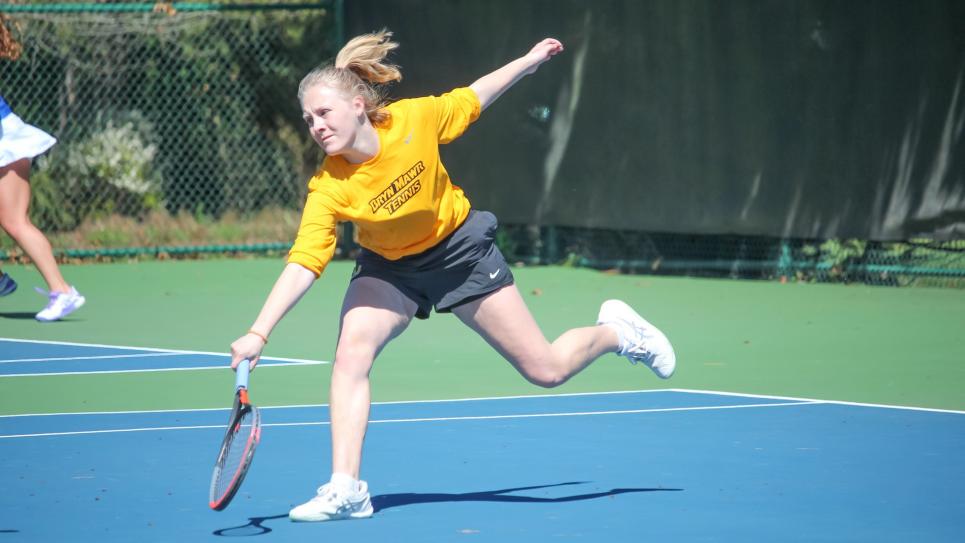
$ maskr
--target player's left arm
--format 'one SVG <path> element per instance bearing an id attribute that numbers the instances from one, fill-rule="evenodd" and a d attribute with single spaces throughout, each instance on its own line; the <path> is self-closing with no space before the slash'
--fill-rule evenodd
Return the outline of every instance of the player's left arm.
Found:
<path id="1" fill-rule="evenodd" d="M 540 65 L 564 50 L 561 42 L 552 38 L 546 38 L 537 44 L 525 55 L 484 76 L 472 83 L 470 87 L 476 94 L 479 100 L 483 111 L 507 90 L 526 75 L 534 73 Z"/>

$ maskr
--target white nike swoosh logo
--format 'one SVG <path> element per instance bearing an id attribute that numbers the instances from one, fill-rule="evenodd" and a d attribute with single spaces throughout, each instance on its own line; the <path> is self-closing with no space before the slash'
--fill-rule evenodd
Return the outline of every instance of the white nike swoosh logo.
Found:
<path id="1" fill-rule="evenodd" d="M 410 131 L 410 132 L 404 141 L 405 144 L 409 144 L 412 139 L 414 131 Z"/>
<path id="2" fill-rule="evenodd" d="M 494 272 L 489 274 L 489 278 L 492 279 L 493 279 L 498 275 L 501 270 L 502 269 L 498 269 Z"/>

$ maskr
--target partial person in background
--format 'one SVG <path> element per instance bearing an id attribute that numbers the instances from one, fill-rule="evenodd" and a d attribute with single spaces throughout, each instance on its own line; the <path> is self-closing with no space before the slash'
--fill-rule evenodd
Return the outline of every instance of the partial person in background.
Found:
<path id="1" fill-rule="evenodd" d="M 7 102 L 0 95 L 0 226 L 29 256 L 47 284 L 49 290 L 36 289 L 48 297 L 48 305 L 35 316 L 38 321 L 46 322 L 59 320 L 81 307 L 85 302 L 84 296 L 66 282 L 60 271 L 48 240 L 30 221 L 28 211 L 31 190 L 29 180 L 32 159 L 50 149 L 56 142 L 55 138 L 43 131 L 22 121 L 11 109 Z M 16 291 L 17 285 L 11 276 L 0 270 L 0 296 L 8 295 Z"/>
<path id="2" fill-rule="evenodd" d="M 524 55 L 469 85 L 444 94 L 385 103 L 380 85 L 402 79 L 398 68 L 383 61 L 397 46 L 384 31 L 356 37 L 343 47 L 332 64 L 313 69 L 301 82 L 298 95 L 309 132 L 328 157 L 309 183 L 309 193 L 300 227 L 286 265 L 249 332 L 232 343 L 232 368 L 243 362 L 255 366 L 272 330 L 318 278 L 334 255 L 337 222 L 350 220 L 357 227 L 361 249 L 343 301 L 330 388 L 332 475 L 313 499 L 289 511 L 292 521 L 317 521 L 370 517 L 373 511 L 366 482 L 360 480 L 360 466 L 371 401 L 369 376 L 376 356 L 416 318 L 427 319 L 433 307 L 439 313 L 452 313 L 482 337 L 528 381 L 542 387 L 559 386 L 605 353 L 618 353 L 649 367 L 661 378 L 669 378 L 675 370 L 675 354 L 666 336 L 623 302 L 611 300 L 602 303 L 596 325 L 570 329 L 551 343 L 544 336 L 515 285 L 510 268 L 494 242 L 498 222 L 492 213 L 474 210 L 462 190 L 453 184 L 440 159 L 439 145 L 456 139 L 507 89 L 564 49 L 560 41 L 545 38 Z"/>

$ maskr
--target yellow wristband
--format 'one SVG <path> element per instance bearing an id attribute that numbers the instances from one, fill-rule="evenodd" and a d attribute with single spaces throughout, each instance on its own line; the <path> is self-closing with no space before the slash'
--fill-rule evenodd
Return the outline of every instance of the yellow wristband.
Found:
<path id="1" fill-rule="evenodd" d="M 268 337 L 252 329 L 249 329 L 247 333 L 250 334 L 255 335 L 261 339 L 264 343 L 266 346 L 268 342 Z"/>

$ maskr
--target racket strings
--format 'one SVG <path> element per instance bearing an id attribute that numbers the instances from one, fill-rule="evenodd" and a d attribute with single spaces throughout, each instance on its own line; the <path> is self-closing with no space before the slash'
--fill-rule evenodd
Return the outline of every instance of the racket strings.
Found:
<path id="1" fill-rule="evenodd" d="M 224 498 L 239 481 L 235 481 L 243 474 L 239 473 L 244 469 L 257 439 L 255 432 L 257 428 L 256 409 L 250 408 L 244 412 L 239 420 L 234 426 L 233 430 L 226 438 L 225 446 L 218 464 L 217 476 L 214 485 L 214 495 L 219 500 Z"/>

